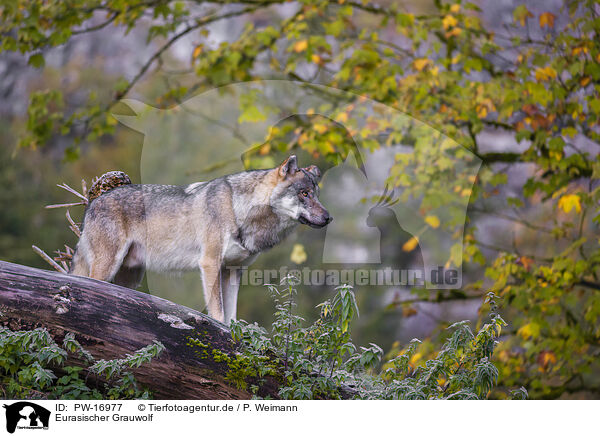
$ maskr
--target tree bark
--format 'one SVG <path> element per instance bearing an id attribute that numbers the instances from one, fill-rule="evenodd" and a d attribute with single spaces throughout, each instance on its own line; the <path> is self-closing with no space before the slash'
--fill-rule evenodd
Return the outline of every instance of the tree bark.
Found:
<path id="1" fill-rule="evenodd" d="M 110 359 L 121 358 L 158 340 L 166 347 L 159 357 L 133 371 L 137 381 L 151 390 L 155 399 L 248 399 L 250 394 L 231 385 L 224 379 L 229 369 L 226 363 L 213 361 L 210 353 L 199 353 L 200 348 L 188 345 L 190 338 L 198 339 L 214 350 L 229 354 L 235 350 L 228 327 L 197 311 L 151 295 L 97 280 L 58 273 L 0 261 L 0 324 L 13 330 L 33 329 L 39 327 L 45 327 L 60 345 L 67 332 L 73 332 L 77 340 L 97 359 Z M 277 398 L 277 387 L 271 382 L 261 388 L 261 394 Z M 81 365 L 79 358 L 70 354 L 67 363 Z"/>

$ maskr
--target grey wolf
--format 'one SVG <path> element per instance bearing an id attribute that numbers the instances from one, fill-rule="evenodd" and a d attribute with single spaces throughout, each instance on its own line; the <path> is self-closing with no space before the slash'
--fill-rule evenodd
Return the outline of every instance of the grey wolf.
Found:
<path id="1" fill-rule="evenodd" d="M 139 284 L 146 269 L 159 272 L 197 270 L 201 272 L 205 299 L 209 316 L 226 323 L 235 318 L 241 270 L 227 267 L 249 265 L 260 252 L 279 244 L 299 223 L 320 229 L 333 220 L 330 214 L 318 200 L 320 172 L 316 165 L 299 169 L 296 156 L 292 155 L 276 168 L 247 171 L 185 186 L 127 184 L 110 188 L 89 203 L 84 214 L 83 229 L 73 257 L 70 273 L 107 281 L 135 289 Z"/>

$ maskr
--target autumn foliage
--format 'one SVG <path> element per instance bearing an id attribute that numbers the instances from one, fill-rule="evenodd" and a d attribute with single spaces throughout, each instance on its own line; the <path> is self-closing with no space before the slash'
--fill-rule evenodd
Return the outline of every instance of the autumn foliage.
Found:
<path id="1" fill-rule="evenodd" d="M 21 52 L 33 68 L 43 69 L 48 51 L 69 41 L 109 26 L 146 29 L 148 45 L 154 52 L 135 75 L 113 80 L 111 92 L 88 92 L 87 101 L 69 105 L 59 87 L 31 92 L 25 132 L 18 138 L 21 146 L 43 149 L 60 135 L 72 139 L 66 158 L 77 159 L 82 149 L 115 132 L 116 120 L 109 114 L 121 98 L 131 95 L 150 74 L 159 74 L 168 62 L 169 49 L 188 34 L 196 38 L 186 66 L 193 76 L 152 97 L 152 104 L 167 108 L 201 91 L 231 83 L 266 78 L 280 78 L 341 89 L 380 102 L 426 123 L 461 144 L 484 162 L 471 191 L 447 192 L 447 199 L 469 195 L 469 217 L 463 241 L 457 241 L 464 268 L 483 272 L 465 283 L 459 295 L 480 296 L 482 303 L 488 291 L 500 296 L 499 310 L 508 325 L 502 332 L 494 363 L 499 370 L 498 387 L 490 395 L 504 398 L 512 388 L 524 386 L 532 399 L 600 394 L 600 371 L 598 355 L 600 344 L 600 182 L 600 22 L 597 2 L 590 0 L 568 0 L 560 10 L 533 12 L 526 4 L 515 7 L 510 25 L 492 28 L 476 3 L 434 0 L 431 6 L 413 14 L 402 2 L 385 1 L 380 4 L 348 0 L 329 1 L 305 0 L 293 4 L 284 0 L 210 2 L 210 14 L 184 2 L 105 0 L 66 2 L 39 0 L 18 0 L 0 5 L 0 52 Z M 334 156 L 346 146 L 332 125 L 298 126 L 296 148 L 309 150 L 314 156 Z M 433 146 L 420 143 L 418 127 L 400 128 L 372 121 L 355 132 L 370 147 L 386 147 L 374 139 L 384 130 L 398 142 L 417 148 Z M 227 21 L 247 16 L 248 22 L 234 37 L 215 45 L 208 42 L 212 23 Z M 409 163 L 415 172 L 427 172 L 427 166 L 448 164 L 434 160 L 403 162 L 400 158 L 395 165 L 397 175 Z M 420 212 L 431 227 L 443 226 L 425 197 Z M 413 355 L 428 359 L 436 349 L 426 340 Z M 511 230 L 497 235 L 483 224 L 492 218 Z M 245 122 L 252 123 L 261 117 L 249 99 Z M 416 295 L 430 301 L 452 299 L 457 295 L 441 291 L 437 296 Z M 286 18 L 272 18 L 280 5 L 294 5 Z M 271 132 L 270 147 L 277 148 L 287 132 Z M 352 113 L 340 113 L 335 121 L 352 125 Z M 499 147 L 488 137 L 507 138 L 509 145 Z M 408 182 L 392 177 L 397 185 Z M 267 146 L 259 157 L 271 152 Z"/>

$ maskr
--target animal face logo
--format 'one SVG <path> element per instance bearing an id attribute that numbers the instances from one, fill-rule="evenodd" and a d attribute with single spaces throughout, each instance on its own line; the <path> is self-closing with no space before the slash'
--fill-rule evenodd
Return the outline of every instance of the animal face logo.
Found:
<path id="1" fill-rule="evenodd" d="M 399 201 L 396 197 L 394 200 L 394 193 L 389 191 L 389 187 L 386 186 L 381 197 L 374 207 L 369 210 L 367 221 L 367 225 L 370 227 L 379 227 L 384 225 L 384 223 L 394 220 L 396 220 L 396 216 L 391 207 Z"/>
<path id="2" fill-rule="evenodd" d="M 48 429 L 51 412 L 43 407 L 31 402 L 22 401 L 8 405 L 4 405 L 6 418 L 6 428 L 9 433 L 14 433 L 17 428 L 21 429 L 32 429 L 39 428 Z"/>
<path id="3" fill-rule="evenodd" d="M 323 173 L 316 167 L 299 168 L 295 158 L 281 165 L 282 177 L 272 195 L 270 204 L 281 213 L 307 226 L 323 228 L 322 265 L 334 265 L 338 268 L 360 268 L 366 264 L 397 269 L 409 268 L 421 271 L 426 286 L 432 289 L 457 288 L 461 287 L 463 232 L 471 190 L 481 162 L 474 154 L 429 126 L 397 110 L 376 102 L 331 88 L 315 86 L 308 88 L 296 82 L 268 80 L 233 84 L 197 95 L 172 108 L 159 109 L 134 100 L 122 100 L 134 114 L 114 116 L 122 123 L 144 134 L 140 171 L 142 183 L 176 184 L 183 185 L 253 169 L 277 167 L 291 153 L 306 152 L 300 158 L 303 162 L 318 163 Z M 354 144 L 354 151 L 340 156 L 336 165 L 327 167 L 315 160 L 324 153 L 313 145 L 301 145 L 302 137 L 288 143 L 277 153 L 264 144 L 272 129 L 294 114 L 305 117 L 310 113 L 341 123 L 348 134 L 348 141 Z M 263 165 L 249 168 L 245 155 L 258 149 Z M 449 271 L 453 280 L 446 282 L 434 279 Z M 375 138 L 367 136 L 371 130 L 380 132 Z M 403 142 L 405 137 L 413 141 L 408 145 Z M 324 128 L 314 124 L 315 130 Z"/>

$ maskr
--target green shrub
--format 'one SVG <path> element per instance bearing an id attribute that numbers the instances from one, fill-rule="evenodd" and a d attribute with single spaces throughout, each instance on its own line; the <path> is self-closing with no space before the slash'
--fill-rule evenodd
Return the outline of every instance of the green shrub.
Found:
<path id="1" fill-rule="evenodd" d="M 60 347 L 46 329 L 40 328 L 30 331 L 12 331 L 7 328 L 0 327 L 0 397 L 14 399 L 33 398 L 58 399 L 119 399 L 150 398 L 150 392 L 139 387 L 133 375 L 128 369 L 136 367 L 148 362 L 162 352 L 164 346 L 157 342 L 141 349 L 121 359 L 107 360 L 95 360 L 91 354 L 80 345 L 71 332 L 66 335 Z M 88 363 L 88 368 L 65 365 L 69 353 L 75 354 Z M 88 379 L 90 373 L 105 380 L 100 388 L 89 386 Z"/>
<path id="2" fill-rule="evenodd" d="M 231 327 L 233 338 L 238 342 L 240 353 L 236 360 L 236 372 L 256 381 L 251 387 L 255 393 L 266 375 L 277 377 L 280 383 L 279 396 L 286 399 L 344 398 L 373 399 L 484 399 L 498 382 L 498 371 L 491 360 L 502 326 L 507 325 L 497 312 L 496 296 L 492 293 L 487 295 L 486 302 L 490 308 L 489 319 L 475 335 L 471 329 L 468 321 L 457 322 L 448 328 L 452 333 L 435 357 L 417 366 L 411 360 L 417 351 L 420 341 L 414 338 L 406 348 L 384 362 L 383 350 L 375 344 L 360 348 L 352 343 L 350 328 L 352 320 L 359 313 L 351 286 L 339 286 L 334 298 L 319 305 L 320 317 L 311 325 L 303 327 L 304 319 L 294 313 L 295 279 L 287 276 L 283 287 L 268 286 L 276 304 L 275 320 L 270 332 L 260 326 L 242 321 L 233 321 Z M 523 388 L 512 392 L 512 398 L 524 398 L 528 395 Z"/>

